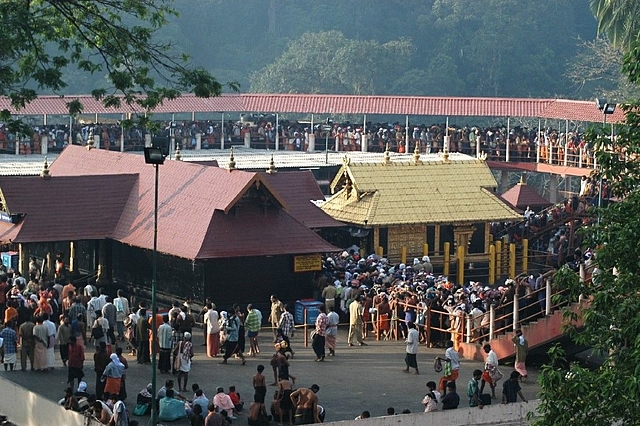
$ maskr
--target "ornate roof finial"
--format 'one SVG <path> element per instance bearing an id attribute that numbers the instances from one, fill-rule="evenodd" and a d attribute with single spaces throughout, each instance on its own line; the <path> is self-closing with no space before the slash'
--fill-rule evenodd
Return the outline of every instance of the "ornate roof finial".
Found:
<path id="1" fill-rule="evenodd" d="M 350 158 L 345 154 L 343 158 L 343 165 L 347 166 L 348 165 L 350 164 Z"/>
<path id="2" fill-rule="evenodd" d="M 274 155 L 272 153 L 269 166 L 267 170 L 266 169 L 266 173 L 271 174 L 276 173 L 277 171 L 275 167 L 274 159 Z"/>
<path id="3" fill-rule="evenodd" d="M 520 177 L 520 181 L 517 183 L 520 185 L 526 185 L 526 175 L 524 172 Z"/>
<path id="4" fill-rule="evenodd" d="M 416 141 L 414 152 L 413 159 L 414 164 L 419 165 L 417 164 L 422 164 L 422 162 L 420 159 L 420 142 L 418 141 Z"/>
<path id="5" fill-rule="evenodd" d="M 478 158 L 479 160 L 484 162 L 485 160 L 486 162 L 487 157 L 487 153 L 483 151 L 479 156 Z"/>
<path id="6" fill-rule="evenodd" d="M 389 148 L 389 144 L 387 141 L 386 147 L 384 152 L 383 163 L 384 164 L 386 165 L 391 163 L 390 156 Z"/>
<path id="7" fill-rule="evenodd" d="M 94 137 L 93 128 L 90 128 L 89 131 L 88 140 L 87 138 L 86 146 L 87 150 L 90 150 L 95 147 L 94 146 L 95 142 Z"/>
<path id="8" fill-rule="evenodd" d="M 177 142 L 176 143 L 175 160 L 178 161 L 182 161 L 181 153 L 180 148 L 180 144 L 181 143 Z"/>
<path id="9" fill-rule="evenodd" d="M 228 165 L 230 171 L 235 170 L 236 168 L 236 163 L 234 158 L 233 147 L 233 145 L 230 150 L 230 157 Z"/>
<path id="10" fill-rule="evenodd" d="M 45 157 L 43 167 L 43 169 L 40 175 L 41 178 L 46 179 L 50 179 L 51 176 L 48 167 L 49 167 L 46 155 Z"/>

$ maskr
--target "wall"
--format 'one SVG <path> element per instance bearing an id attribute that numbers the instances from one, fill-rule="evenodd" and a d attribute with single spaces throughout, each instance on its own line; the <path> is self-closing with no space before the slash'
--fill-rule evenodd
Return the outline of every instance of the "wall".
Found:
<path id="1" fill-rule="evenodd" d="M 0 378 L 0 412 L 8 417 L 9 420 L 19 426 L 65 425 L 66 426 L 97 426 L 101 424 L 98 421 L 86 419 L 82 414 L 66 410 L 61 406 L 4 378 Z"/>
<path id="2" fill-rule="evenodd" d="M 499 404 L 484 407 L 481 411 L 477 408 L 464 408 L 453 410 L 424 413 L 379 417 L 362 420 L 354 420 L 330 423 L 337 426 L 421 426 L 440 425 L 455 426 L 478 425 L 506 425 L 510 426 L 521 425 L 528 425 L 529 423 L 526 419 L 527 413 L 536 409 L 541 401 L 535 400 L 527 403 Z"/>

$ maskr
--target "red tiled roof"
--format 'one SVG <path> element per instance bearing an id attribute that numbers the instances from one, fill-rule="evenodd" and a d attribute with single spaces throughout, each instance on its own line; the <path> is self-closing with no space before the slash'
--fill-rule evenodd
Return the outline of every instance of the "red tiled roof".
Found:
<path id="1" fill-rule="evenodd" d="M 122 174 L 115 176 L 100 175 L 84 176 L 56 176 L 46 180 L 39 177 L 0 177 L 0 189 L 5 198 L 8 211 L 13 215 L 24 214 L 20 222 L 15 225 L 5 222 L 0 222 L 0 241 L 10 241 L 23 243 L 38 242 L 68 241 L 78 239 L 100 239 L 112 237 L 129 196 L 138 179 L 138 174 Z M 99 202 L 97 195 L 98 191 L 103 202 Z"/>
<path id="2" fill-rule="evenodd" d="M 239 208 L 235 214 L 224 214 L 216 211 L 201 249 L 196 258 L 220 258 L 294 254 L 321 253 L 339 251 L 337 247 L 333 246 L 281 209 L 266 214 L 257 204 L 246 204 Z"/>
<path id="3" fill-rule="evenodd" d="M 158 113 L 211 112 L 315 113 L 320 114 L 363 114 L 444 116 L 527 117 L 595 122 L 602 122 L 602 114 L 593 102 L 557 99 L 503 98 L 389 96 L 331 95 L 323 94 L 224 94 L 219 97 L 206 99 L 196 97 L 191 94 L 185 94 L 173 100 L 167 100 L 154 111 Z M 117 108 L 107 108 L 89 95 L 69 95 L 65 97 L 55 96 L 41 96 L 19 111 L 13 110 L 7 98 L 0 98 L 0 109 L 7 109 L 14 113 L 30 115 L 68 115 L 66 103 L 77 98 L 84 105 L 83 114 L 124 114 L 145 111 L 138 107 L 126 105 Z M 618 107 L 614 114 L 606 119 L 610 122 L 624 121 L 624 113 Z"/>
<path id="4" fill-rule="evenodd" d="M 523 210 L 528 206 L 533 208 L 538 207 L 546 207 L 553 204 L 541 196 L 534 190 L 532 188 L 525 184 L 518 183 L 504 193 L 500 196 L 503 200 L 516 209 Z"/>
<path id="5" fill-rule="evenodd" d="M 324 196 L 313 174 L 309 169 L 302 171 L 295 171 L 271 173 L 261 172 L 260 176 L 269 183 L 274 190 L 282 196 L 287 206 L 287 212 L 301 223 L 310 228 L 340 227 L 345 225 L 333 218 L 310 201 L 313 200 L 324 200 Z"/>
<path id="6" fill-rule="evenodd" d="M 251 218 L 251 224 L 229 219 L 226 223 L 233 225 L 218 230 L 214 216 L 232 217 L 236 214 L 227 214 L 240 198 L 256 183 L 262 183 L 269 191 L 271 186 L 256 173 L 205 166 L 181 161 L 166 161 L 159 169 L 158 242 L 158 251 L 164 253 L 188 259 L 204 258 L 210 252 L 208 240 L 221 238 L 233 245 L 225 247 L 232 252 L 252 253 L 257 245 L 268 255 L 280 254 L 267 252 L 275 243 L 271 241 L 270 226 L 280 229 L 277 224 L 264 224 L 260 215 Z M 50 167 L 51 176 L 85 176 L 89 179 L 96 174 L 120 175 L 130 173 L 137 173 L 139 177 L 130 194 L 111 238 L 126 244 L 152 250 L 153 244 L 154 187 L 155 171 L 153 166 L 145 164 L 142 156 L 132 154 L 85 148 L 71 145 L 66 147 Z M 289 241 L 289 230 L 274 235 L 289 253 L 307 252 L 310 246 L 303 238 Z M 310 241 L 316 241 L 317 234 L 300 224 L 296 232 Z M 252 239 L 235 239 L 234 234 L 246 232 L 245 228 L 253 229 Z M 93 190 L 104 204 L 108 202 L 93 184 Z M 286 208 L 286 204 L 278 194 L 271 191 L 278 202 Z M 323 244 L 315 244 L 319 248 L 325 248 L 328 244 L 322 240 Z M 219 251 L 215 251 L 217 257 L 226 257 Z"/>

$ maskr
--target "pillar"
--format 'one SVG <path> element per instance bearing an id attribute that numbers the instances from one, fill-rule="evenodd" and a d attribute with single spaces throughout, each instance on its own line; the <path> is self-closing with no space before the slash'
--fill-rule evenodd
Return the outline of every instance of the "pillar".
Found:
<path id="1" fill-rule="evenodd" d="M 423 256 L 428 256 L 429 251 L 429 247 L 428 243 L 424 243 L 423 246 Z"/>
<path id="2" fill-rule="evenodd" d="M 509 278 L 515 278 L 516 276 L 516 247 L 514 243 L 510 243 L 509 246 Z"/>
<path id="3" fill-rule="evenodd" d="M 76 270 L 76 245 L 74 241 L 69 242 L 69 272 L 73 274 Z"/>
<path id="4" fill-rule="evenodd" d="M 385 256 L 384 255 L 384 248 L 382 246 L 378 246 L 376 249 L 376 254 L 381 257 Z"/>
<path id="5" fill-rule="evenodd" d="M 458 265 L 457 278 L 457 282 L 461 285 L 465 284 L 464 283 L 464 273 L 465 251 L 465 247 L 461 245 L 457 247 L 457 259 Z"/>
<path id="6" fill-rule="evenodd" d="M 98 134 L 94 134 L 94 142 L 93 144 L 96 149 L 100 149 L 100 135 Z"/>
<path id="7" fill-rule="evenodd" d="M 251 134 L 250 132 L 246 132 L 244 135 L 244 147 L 246 148 L 250 148 L 251 140 Z"/>
<path id="8" fill-rule="evenodd" d="M 557 192 L 558 180 L 558 176 L 554 174 L 550 175 L 550 192 L 549 201 L 554 204 L 557 202 Z"/>
<path id="9" fill-rule="evenodd" d="M 145 147 L 150 147 L 152 142 L 151 141 L 151 135 L 150 133 L 146 133 L 144 136 L 145 143 Z"/>
<path id="10" fill-rule="evenodd" d="M 572 176 L 568 175 L 567 175 L 564 180 L 564 190 L 567 198 L 569 197 L 569 193 L 573 192 L 572 191 Z"/>
<path id="11" fill-rule="evenodd" d="M 500 184 L 498 192 L 501 194 L 505 192 L 508 188 L 509 182 L 508 170 L 503 170 L 502 169 L 501 174 Z"/>
<path id="12" fill-rule="evenodd" d="M 28 279 L 29 275 L 28 273 L 29 269 L 29 253 L 28 248 L 26 244 L 21 243 L 18 245 L 19 255 L 19 270 L 23 276 Z"/>
<path id="13" fill-rule="evenodd" d="M 407 264 L 407 246 L 402 246 L 401 249 L 401 263 Z"/>
<path id="14" fill-rule="evenodd" d="M 443 246 L 444 248 L 444 258 L 443 273 L 444 277 L 449 275 L 450 267 L 450 242 L 444 242 Z"/>
<path id="15" fill-rule="evenodd" d="M 496 252 L 495 247 L 492 243 L 489 247 L 489 269 L 488 284 L 492 286 L 495 282 L 495 276 L 496 256 Z"/>
<path id="16" fill-rule="evenodd" d="M 315 134 L 311 133 L 308 135 L 309 139 L 308 152 L 314 152 L 315 150 Z"/>
<path id="17" fill-rule="evenodd" d="M 500 276 L 501 276 L 502 260 L 502 241 L 498 239 L 495 243 L 495 276 L 496 278 Z"/>
<path id="18" fill-rule="evenodd" d="M 100 284 L 104 284 L 108 282 L 106 267 L 107 267 L 106 262 L 106 240 L 100 240 L 98 244 L 98 273 L 97 280 Z"/>
<path id="19" fill-rule="evenodd" d="M 522 242 L 522 272 L 524 273 L 528 272 L 528 254 L 529 256 L 528 249 L 529 243 L 528 239 L 523 239 Z"/>
<path id="20" fill-rule="evenodd" d="M 196 145 L 195 149 L 197 150 L 201 150 L 202 137 L 202 133 L 198 132 L 197 134 L 196 132 Z"/>

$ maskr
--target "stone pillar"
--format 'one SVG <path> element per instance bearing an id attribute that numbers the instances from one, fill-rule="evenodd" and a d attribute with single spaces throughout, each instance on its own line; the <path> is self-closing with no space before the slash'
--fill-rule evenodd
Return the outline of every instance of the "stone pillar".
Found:
<path id="1" fill-rule="evenodd" d="M 102 148 L 100 146 L 100 135 L 96 134 L 94 134 L 94 148 L 98 149 Z"/>
<path id="2" fill-rule="evenodd" d="M 41 138 L 41 154 L 43 155 L 47 155 L 48 151 L 48 136 L 43 135 Z"/>
<path id="3" fill-rule="evenodd" d="M 150 147 L 152 143 L 151 140 L 151 134 L 148 133 L 144 135 L 145 147 Z"/>
<path id="4" fill-rule="evenodd" d="M 250 132 L 246 132 L 244 136 L 244 147 L 246 148 L 250 148 L 251 138 L 251 134 Z"/>
<path id="5" fill-rule="evenodd" d="M 554 174 L 553 173 L 550 177 L 550 193 L 549 200 L 550 202 L 555 204 L 557 201 L 557 192 L 558 180 L 558 176 Z"/>
<path id="6" fill-rule="evenodd" d="M 572 176 L 568 175 L 565 177 L 564 184 L 564 188 L 567 199 L 569 197 L 569 193 L 571 193 L 572 187 Z"/>
<path id="7" fill-rule="evenodd" d="M 315 134 L 311 133 L 309 135 L 309 141 L 308 152 L 314 152 L 315 150 Z"/>
<path id="8" fill-rule="evenodd" d="M 200 133 L 196 133 L 196 150 L 201 150 L 202 134 Z"/>

